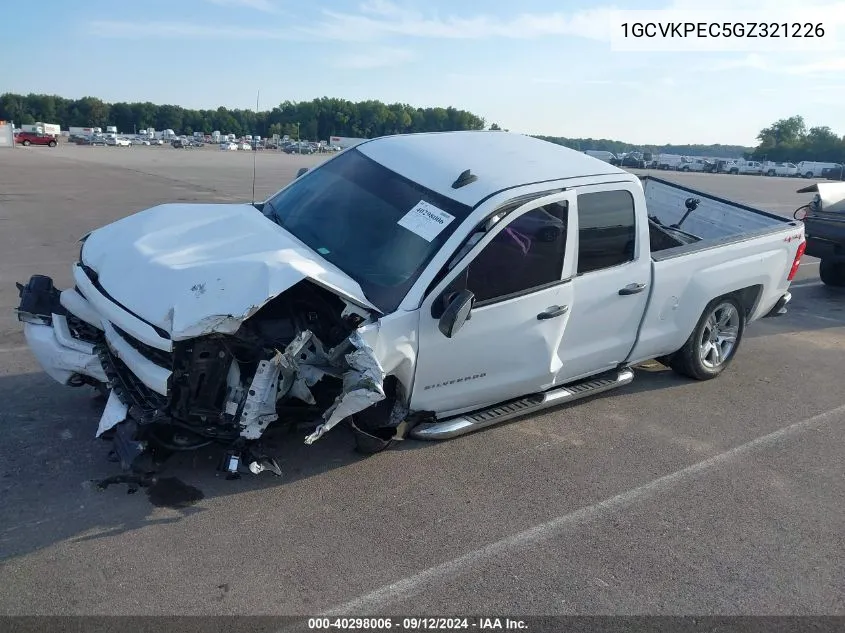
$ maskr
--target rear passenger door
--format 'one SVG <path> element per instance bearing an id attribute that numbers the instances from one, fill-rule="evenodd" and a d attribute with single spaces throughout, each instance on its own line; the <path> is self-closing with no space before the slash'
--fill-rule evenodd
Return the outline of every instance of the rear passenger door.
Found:
<path id="1" fill-rule="evenodd" d="M 578 240 L 576 276 L 573 281 L 573 308 L 564 335 L 560 351 L 562 367 L 555 383 L 559 384 L 613 368 L 627 359 L 635 344 L 638 331 L 648 301 L 651 279 L 651 262 L 648 244 L 648 227 L 644 212 L 638 216 L 635 212 L 635 200 L 642 200 L 642 194 L 632 182 L 581 187 L 577 189 Z"/>

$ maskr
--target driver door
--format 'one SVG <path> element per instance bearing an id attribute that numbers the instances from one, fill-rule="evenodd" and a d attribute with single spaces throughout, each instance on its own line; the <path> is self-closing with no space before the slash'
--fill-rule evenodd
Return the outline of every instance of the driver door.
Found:
<path id="1" fill-rule="evenodd" d="M 577 232 L 576 198 L 573 192 L 560 192 L 525 203 L 499 221 L 454 267 L 424 300 L 420 312 L 418 356 L 411 405 L 414 410 L 433 411 L 443 417 L 483 407 L 550 388 L 562 366 L 558 351 L 572 306 L 573 293 L 571 279 L 574 273 Z M 447 338 L 438 328 L 439 320 L 451 296 L 462 290 L 470 290 L 476 297 L 468 319 L 452 338 Z"/>

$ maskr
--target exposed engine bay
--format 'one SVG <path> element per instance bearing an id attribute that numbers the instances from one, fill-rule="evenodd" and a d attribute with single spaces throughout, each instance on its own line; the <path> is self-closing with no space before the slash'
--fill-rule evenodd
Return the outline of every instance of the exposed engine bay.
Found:
<path id="1" fill-rule="evenodd" d="M 309 280 L 300 281 L 255 311 L 231 334 L 212 333 L 172 343 L 172 351 L 164 351 L 145 343 L 93 311 L 78 287 L 59 292 L 49 277 L 35 275 L 26 286 L 18 284 L 21 299 L 18 316 L 25 324 L 28 340 L 36 355 L 48 355 L 55 379 L 72 386 L 90 385 L 108 399 L 96 435 L 114 442 L 114 453 L 127 471 L 152 472 L 163 459 L 177 451 L 189 451 L 216 444 L 226 449 L 220 467 L 232 475 L 247 470 L 255 474 L 266 471 L 281 475 L 280 466 L 262 450 L 261 440 L 270 425 L 307 426 L 311 432 L 303 440 L 309 445 L 343 421 L 350 422 L 359 448 L 371 453 L 389 445 L 406 413 L 397 380 L 388 377 L 358 328 L 372 322 L 372 315 Z M 166 376 L 166 388 L 151 388 L 158 374 Z"/>

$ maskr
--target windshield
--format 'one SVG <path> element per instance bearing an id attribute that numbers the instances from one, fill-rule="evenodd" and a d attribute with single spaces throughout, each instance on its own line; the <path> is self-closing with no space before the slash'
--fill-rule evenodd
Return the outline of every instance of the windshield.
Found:
<path id="1" fill-rule="evenodd" d="M 263 209 L 264 214 L 358 282 L 370 302 L 386 313 L 394 311 L 432 257 L 471 211 L 469 207 L 435 193 L 385 168 L 352 148 L 297 180 L 268 200 Z"/>

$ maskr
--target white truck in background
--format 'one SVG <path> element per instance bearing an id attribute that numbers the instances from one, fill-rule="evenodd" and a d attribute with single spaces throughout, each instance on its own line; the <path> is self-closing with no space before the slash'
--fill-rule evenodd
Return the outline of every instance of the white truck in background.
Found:
<path id="1" fill-rule="evenodd" d="M 659 154 L 657 158 L 657 169 L 662 170 L 675 170 L 681 164 L 684 157 L 680 155 L 668 154 Z"/>
<path id="2" fill-rule="evenodd" d="M 786 162 L 775 162 L 767 161 L 762 164 L 763 174 L 770 177 L 778 176 L 783 177 L 794 177 L 799 175 L 797 165 Z"/>
<path id="3" fill-rule="evenodd" d="M 839 164 L 830 162 L 806 161 L 802 161 L 797 164 L 797 169 L 799 176 L 809 179 L 810 178 L 821 178 L 824 169 L 830 169 L 839 167 Z"/>
<path id="4" fill-rule="evenodd" d="M 736 175 L 762 175 L 763 171 L 763 165 L 759 161 L 737 160 L 728 168 L 728 173 Z"/>
<path id="5" fill-rule="evenodd" d="M 70 287 L 59 291 L 48 276 L 34 275 L 20 290 L 18 313 L 30 348 L 46 372 L 62 385 L 93 385 L 108 398 L 96 435 L 110 440 L 124 467 L 148 477 L 152 449 L 186 451 L 216 443 L 226 452 L 223 469 L 231 472 L 282 472 L 261 441 L 269 426 L 307 427 L 307 446 L 341 423 L 348 424 L 361 450 L 375 452 L 405 438 L 444 439 L 631 383 L 637 363 L 656 358 L 684 376 L 703 381 L 719 376 L 733 361 L 749 324 L 762 317 L 783 314 L 804 247 L 804 224 L 650 177 L 642 178 L 560 145 L 509 132 L 481 131 L 389 136 L 363 142 L 307 170 L 263 203 L 166 203 L 124 218 L 85 235 Z"/>
<path id="6" fill-rule="evenodd" d="M 676 167 L 677 171 L 692 172 L 706 172 L 711 171 L 711 163 L 704 159 L 696 158 L 682 157 L 681 161 Z"/>

